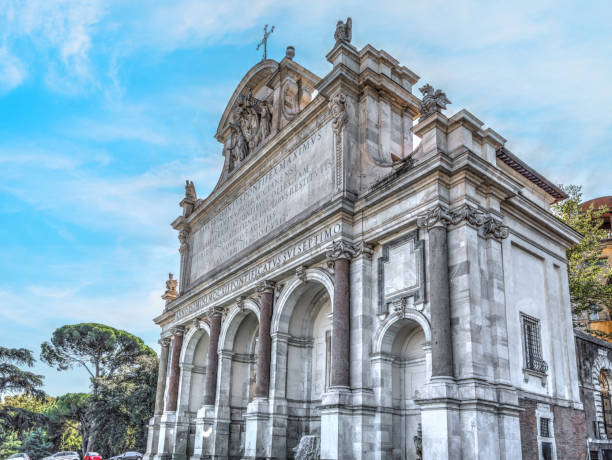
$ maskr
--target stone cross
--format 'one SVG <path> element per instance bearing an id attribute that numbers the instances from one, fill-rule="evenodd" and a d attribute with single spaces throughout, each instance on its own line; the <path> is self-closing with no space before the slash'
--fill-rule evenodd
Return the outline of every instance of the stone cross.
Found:
<path id="1" fill-rule="evenodd" d="M 262 61 L 267 59 L 267 41 L 269 36 L 274 30 L 274 24 L 271 28 L 269 32 L 268 29 L 267 31 L 268 25 L 267 23 L 264 28 L 264 36 L 260 43 L 256 46 L 258 51 L 262 45 L 264 50 L 263 53 L 263 57 Z"/>

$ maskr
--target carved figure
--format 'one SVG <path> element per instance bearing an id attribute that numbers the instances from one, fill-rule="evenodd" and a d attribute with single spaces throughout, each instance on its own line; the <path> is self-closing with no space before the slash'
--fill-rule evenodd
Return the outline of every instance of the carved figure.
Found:
<path id="1" fill-rule="evenodd" d="M 170 303 L 170 302 L 178 297 L 177 287 L 178 283 L 173 277 L 173 273 L 169 273 L 169 277 L 166 283 L 166 290 L 162 297 L 166 302 L 166 304 Z"/>
<path id="2" fill-rule="evenodd" d="M 248 145 L 242 130 L 241 124 L 239 120 L 232 120 L 229 124 L 232 131 L 230 145 L 229 147 L 232 163 L 238 161 L 243 161 L 247 156 L 249 152 L 248 149 Z"/>
<path id="3" fill-rule="evenodd" d="M 333 120 L 332 123 L 332 128 L 337 135 L 342 129 L 344 125 L 348 120 L 348 115 L 346 111 L 346 97 L 342 94 L 338 94 L 333 96 L 329 103 L 329 107 L 332 113 Z"/>
<path id="4" fill-rule="evenodd" d="M 186 180 L 185 191 L 185 198 L 193 201 L 197 201 L 197 197 L 194 184 L 193 181 Z"/>
<path id="5" fill-rule="evenodd" d="M 265 101 L 260 102 L 260 112 L 259 129 L 258 144 L 264 141 L 269 135 L 271 131 L 272 123 L 272 113 L 270 109 L 269 104 Z"/>
<path id="6" fill-rule="evenodd" d="M 441 89 L 435 90 L 431 85 L 427 84 L 418 89 L 423 94 L 423 98 L 420 104 L 421 117 L 418 119 L 421 121 L 434 113 L 439 113 L 444 109 L 446 109 L 446 105 L 452 103 Z"/>
<path id="7" fill-rule="evenodd" d="M 293 450 L 295 453 L 295 460 L 320 460 L 320 444 L 318 436 L 306 435 L 301 437 L 299 443 Z"/>
<path id="8" fill-rule="evenodd" d="M 334 36 L 337 45 L 340 43 L 350 43 L 352 38 L 352 20 L 349 16 L 344 24 L 340 19 L 337 23 L 336 30 Z"/>

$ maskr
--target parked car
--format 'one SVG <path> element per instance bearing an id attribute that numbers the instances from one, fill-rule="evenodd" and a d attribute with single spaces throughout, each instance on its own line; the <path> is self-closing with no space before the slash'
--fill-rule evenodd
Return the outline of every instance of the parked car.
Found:
<path id="1" fill-rule="evenodd" d="M 95 452 L 87 452 L 83 458 L 83 460 L 102 460 L 102 456 L 99 453 Z"/>
<path id="2" fill-rule="evenodd" d="M 7 457 L 7 460 L 11 459 L 12 460 L 30 460 L 30 457 L 25 453 L 17 453 Z"/>
<path id="3" fill-rule="evenodd" d="M 41 460 L 80 460 L 80 457 L 78 453 L 73 451 L 61 451 L 63 452 L 58 452 L 50 456 L 44 458 Z"/>
<path id="4" fill-rule="evenodd" d="M 108 460 L 142 460 L 143 456 L 143 454 L 137 452 L 133 452 L 129 451 L 131 452 L 125 452 L 121 454 L 114 457 L 112 457 Z"/>

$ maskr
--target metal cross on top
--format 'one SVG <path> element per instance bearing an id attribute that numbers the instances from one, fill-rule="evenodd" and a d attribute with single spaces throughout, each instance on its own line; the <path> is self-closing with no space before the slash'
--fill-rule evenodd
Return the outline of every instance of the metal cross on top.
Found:
<path id="1" fill-rule="evenodd" d="M 268 29 L 267 31 L 268 25 L 267 23 L 264 28 L 264 36 L 260 43 L 256 46 L 258 51 L 262 45 L 264 49 L 263 53 L 263 57 L 262 61 L 267 59 L 267 41 L 269 36 L 274 30 L 274 24 L 271 28 L 269 32 Z"/>

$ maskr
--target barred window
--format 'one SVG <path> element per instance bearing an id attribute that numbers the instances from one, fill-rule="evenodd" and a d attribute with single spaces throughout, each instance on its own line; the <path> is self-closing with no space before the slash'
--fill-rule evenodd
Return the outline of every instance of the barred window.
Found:
<path id="1" fill-rule="evenodd" d="M 540 436 L 543 437 L 550 438 L 550 420 L 551 419 L 542 417 L 541 419 L 540 417 Z"/>
<path id="2" fill-rule="evenodd" d="M 546 373 L 548 369 L 548 364 L 542 359 L 542 351 L 540 331 L 540 323 L 538 319 L 524 314 L 521 314 L 523 329 L 523 333 L 525 356 L 525 365 L 527 369 L 542 373 Z"/>

